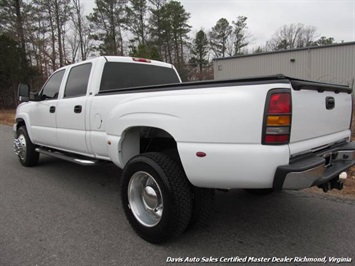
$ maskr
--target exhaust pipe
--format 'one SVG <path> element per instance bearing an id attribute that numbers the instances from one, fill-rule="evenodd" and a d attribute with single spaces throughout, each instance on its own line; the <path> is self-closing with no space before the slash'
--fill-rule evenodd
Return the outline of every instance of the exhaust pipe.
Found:
<path id="1" fill-rule="evenodd" d="M 342 172 L 339 176 L 333 179 L 328 182 L 318 186 L 320 188 L 322 188 L 325 193 L 333 189 L 334 188 L 340 190 L 342 190 L 344 185 L 344 183 L 347 178 L 347 174 L 346 172 Z"/>

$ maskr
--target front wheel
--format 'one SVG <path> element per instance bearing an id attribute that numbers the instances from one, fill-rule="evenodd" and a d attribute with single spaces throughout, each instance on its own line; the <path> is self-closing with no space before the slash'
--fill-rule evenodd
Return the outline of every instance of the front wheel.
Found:
<path id="1" fill-rule="evenodd" d="M 187 227 L 191 218 L 192 210 L 192 188 L 185 175 L 181 165 L 162 153 L 147 153 L 133 158 L 129 161 L 123 171 L 121 178 L 121 197 L 124 211 L 127 218 L 132 227 L 138 235 L 147 241 L 153 243 L 159 243 L 164 242 L 183 233 Z"/>
<path id="2" fill-rule="evenodd" d="M 39 153 L 35 151 L 35 146 L 31 141 L 29 137 L 25 126 L 21 126 L 17 131 L 16 135 L 16 139 L 14 140 L 14 144 L 15 152 L 19 159 L 20 163 L 24 166 L 28 167 L 33 166 L 37 164 L 39 160 Z"/>

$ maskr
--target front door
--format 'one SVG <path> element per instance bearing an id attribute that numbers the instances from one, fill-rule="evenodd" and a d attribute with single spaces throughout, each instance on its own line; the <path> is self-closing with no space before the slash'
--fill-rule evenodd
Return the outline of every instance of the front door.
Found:
<path id="1" fill-rule="evenodd" d="M 58 147 L 58 142 L 56 130 L 56 116 L 58 100 L 57 100 L 60 88 L 62 83 L 63 77 L 65 70 L 63 69 L 52 74 L 42 89 L 40 93 L 41 101 L 31 103 L 32 105 L 30 113 L 30 121 L 32 136 L 32 140 L 35 144 L 47 146 L 52 147 Z"/>

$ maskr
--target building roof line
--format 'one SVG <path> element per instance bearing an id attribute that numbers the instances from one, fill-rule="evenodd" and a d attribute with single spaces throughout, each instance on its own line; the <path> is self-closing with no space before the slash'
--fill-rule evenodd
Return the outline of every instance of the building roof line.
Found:
<path id="1" fill-rule="evenodd" d="M 355 42 L 345 42 L 343 43 L 339 43 L 327 45 L 315 46 L 306 47 L 291 49 L 286 50 L 282 50 L 267 52 L 258 53 L 243 55 L 227 57 L 217 58 L 213 58 L 213 61 L 224 60 L 234 59 L 239 58 L 256 56 L 265 55 L 276 54 L 281 53 L 294 52 L 307 50 L 318 49 L 334 47 L 350 45 L 355 45 Z"/>

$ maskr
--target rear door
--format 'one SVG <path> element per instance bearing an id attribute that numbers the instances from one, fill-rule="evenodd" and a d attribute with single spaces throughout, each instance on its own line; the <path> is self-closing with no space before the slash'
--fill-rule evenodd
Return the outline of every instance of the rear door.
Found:
<path id="1" fill-rule="evenodd" d="M 70 151 L 83 154 L 89 154 L 86 138 L 86 118 L 87 96 L 88 83 L 92 66 L 92 63 L 83 63 L 85 64 L 78 65 L 71 68 L 69 73 L 62 98 L 57 105 L 56 120 L 57 118 L 57 135 L 60 148 Z"/>

